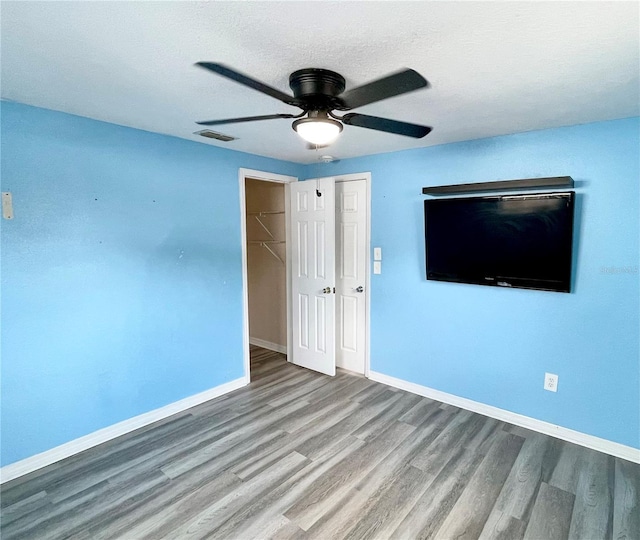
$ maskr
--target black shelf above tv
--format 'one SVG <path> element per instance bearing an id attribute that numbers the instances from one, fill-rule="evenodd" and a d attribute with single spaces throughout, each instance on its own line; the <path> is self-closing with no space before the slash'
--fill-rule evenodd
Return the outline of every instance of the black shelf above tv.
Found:
<path id="1" fill-rule="evenodd" d="M 574 179 L 569 176 L 561 176 L 560 177 L 534 178 L 510 180 L 448 185 L 443 186 L 425 187 L 422 188 L 422 193 L 426 195 L 450 195 L 468 193 L 495 191 L 527 190 L 534 189 L 565 188 L 574 188 Z"/>

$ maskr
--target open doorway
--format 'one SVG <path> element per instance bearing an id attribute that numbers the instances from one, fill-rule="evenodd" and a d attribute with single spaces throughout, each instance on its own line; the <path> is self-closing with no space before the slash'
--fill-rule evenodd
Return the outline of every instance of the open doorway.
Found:
<path id="1" fill-rule="evenodd" d="M 286 238 L 285 189 L 284 184 L 247 178 L 245 186 L 247 270 L 249 326 L 249 344 L 285 354 L 287 349 Z"/>
<path id="2" fill-rule="evenodd" d="M 269 351 L 274 354 L 282 355 L 282 360 L 286 360 L 289 337 L 289 321 L 288 288 L 289 284 L 287 239 L 289 235 L 287 220 L 288 196 L 285 184 L 295 182 L 296 178 L 241 168 L 239 176 L 242 227 L 244 319 L 244 351 L 245 377 L 248 383 L 251 379 L 251 358 L 256 356 L 256 351 Z"/>

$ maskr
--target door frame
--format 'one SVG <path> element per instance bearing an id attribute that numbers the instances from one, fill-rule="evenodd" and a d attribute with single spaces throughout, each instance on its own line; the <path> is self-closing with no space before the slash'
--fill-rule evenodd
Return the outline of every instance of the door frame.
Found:
<path id="1" fill-rule="evenodd" d="M 249 179 L 286 184 L 299 181 L 297 177 L 289 176 L 244 168 L 240 168 L 238 173 L 239 179 L 239 188 L 241 231 L 242 287 L 243 319 L 243 343 L 244 377 L 246 385 L 250 383 L 249 311 L 248 286 L 247 250 L 246 211 L 246 180 Z M 290 191 L 285 187 L 285 249 L 286 257 L 285 262 L 286 278 L 287 334 L 287 360 L 289 360 L 289 347 L 291 332 L 291 279 L 290 270 L 291 264 L 289 247 L 290 243 L 289 210 L 289 203 Z"/>
<path id="2" fill-rule="evenodd" d="M 365 263 L 365 296 L 366 300 L 365 319 L 365 355 L 364 376 L 369 379 L 370 371 L 370 323 L 371 301 L 370 287 L 371 281 L 371 262 L 372 258 L 371 237 L 371 172 L 364 172 L 360 173 L 356 173 L 315 178 L 307 180 L 314 180 L 326 178 L 333 178 L 336 183 L 341 183 L 358 180 L 366 180 L 366 204 L 367 216 L 366 223 L 365 244 L 367 252 Z"/>

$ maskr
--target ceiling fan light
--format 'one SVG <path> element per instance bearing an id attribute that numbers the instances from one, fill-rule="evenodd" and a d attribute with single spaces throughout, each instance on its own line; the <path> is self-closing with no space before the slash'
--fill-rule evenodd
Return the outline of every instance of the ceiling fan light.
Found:
<path id="1" fill-rule="evenodd" d="M 294 121 L 292 127 L 302 139 L 312 144 L 319 145 L 325 145 L 334 141 L 339 135 L 343 128 L 342 124 L 338 121 L 327 118 L 306 118 Z"/>

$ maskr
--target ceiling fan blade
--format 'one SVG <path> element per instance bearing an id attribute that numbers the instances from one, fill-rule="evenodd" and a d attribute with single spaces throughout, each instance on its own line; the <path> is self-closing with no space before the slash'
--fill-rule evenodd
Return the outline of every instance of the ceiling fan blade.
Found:
<path id="1" fill-rule="evenodd" d="M 222 64 L 207 62 L 197 62 L 195 65 L 211 71 L 229 79 L 270 96 L 287 104 L 295 106 L 299 106 L 300 102 L 294 97 L 243 74 L 236 71 Z"/>
<path id="2" fill-rule="evenodd" d="M 347 91 L 341 94 L 339 98 L 344 104 L 344 108 L 339 108 L 342 110 L 350 110 L 365 105 L 386 99 L 398 95 L 429 86 L 428 81 L 415 71 L 411 69 L 406 69 Z"/>
<path id="3" fill-rule="evenodd" d="M 340 120 L 345 124 L 360 127 L 416 138 L 422 138 L 432 131 L 431 127 L 383 118 L 354 113 L 350 113 L 343 116 Z"/>
<path id="4" fill-rule="evenodd" d="M 195 123 L 202 125 L 209 126 L 225 124 L 238 123 L 265 120 L 285 118 L 298 118 L 298 115 L 284 114 L 276 114 L 272 115 L 267 115 L 247 117 L 224 119 L 220 120 L 200 121 Z"/>

